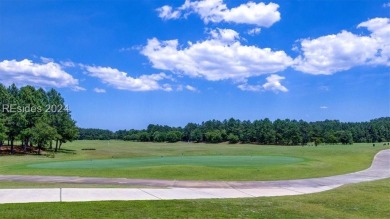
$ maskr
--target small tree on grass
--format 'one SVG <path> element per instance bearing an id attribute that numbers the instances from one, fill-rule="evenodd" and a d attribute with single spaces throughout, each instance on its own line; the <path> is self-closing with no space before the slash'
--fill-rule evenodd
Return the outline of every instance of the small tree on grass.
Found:
<path id="1" fill-rule="evenodd" d="M 318 137 L 316 137 L 315 136 L 314 141 L 315 146 L 317 146 L 323 143 L 322 138 Z"/>
<path id="2" fill-rule="evenodd" d="M 56 140 L 55 151 L 56 152 L 60 149 L 61 149 L 62 144 L 67 142 L 70 141 L 76 140 L 79 134 L 78 128 L 76 126 L 76 122 L 73 120 L 72 120 L 70 116 L 66 116 L 66 119 L 62 121 L 60 127 L 54 127 L 57 133 L 55 140 Z"/>
<path id="3" fill-rule="evenodd" d="M 38 147 L 38 154 L 40 154 L 42 148 L 46 146 L 44 145 L 49 141 L 51 141 L 57 138 L 58 138 L 58 134 L 56 130 L 56 129 L 44 122 L 38 122 L 32 129 L 32 138 L 33 136 L 34 143 L 36 143 Z"/>

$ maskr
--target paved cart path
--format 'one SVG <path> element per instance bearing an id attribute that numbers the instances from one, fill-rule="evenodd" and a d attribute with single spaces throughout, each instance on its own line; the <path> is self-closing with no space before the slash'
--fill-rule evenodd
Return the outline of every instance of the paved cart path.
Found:
<path id="1" fill-rule="evenodd" d="M 304 179 L 272 181 L 213 181 L 165 180 L 143 179 L 111 178 L 81 177 L 47 176 L 11 175 L 0 175 L 0 181 L 25 182 L 41 182 L 72 183 L 77 187 L 77 184 L 107 184 L 128 185 L 134 188 L 94 188 L 89 189 L 85 188 L 23 189 L 0 189 L 0 203 L 54 202 L 63 201 L 88 201 L 111 200 L 143 200 L 194 199 L 217 198 L 235 198 L 254 197 L 275 196 L 296 195 L 312 193 L 324 191 L 348 184 L 377 180 L 381 179 L 390 178 L 390 149 L 378 152 L 374 158 L 371 166 L 367 169 L 352 173 L 327 177 Z"/>

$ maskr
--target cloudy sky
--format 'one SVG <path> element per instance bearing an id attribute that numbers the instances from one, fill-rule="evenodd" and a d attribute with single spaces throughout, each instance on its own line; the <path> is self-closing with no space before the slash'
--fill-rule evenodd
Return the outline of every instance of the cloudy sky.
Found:
<path id="1" fill-rule="evenodd" d="M 64 97 L 80 127 L 116 129 L 144 128 L 150 123 L 182 126 L 189 122 L 199 122 L 211 119 L 227 119 L 231 117 L 243 120 L 288 118 L 310 121 L 333 119 L 344 121 L 363 121 L 390 115 L 390 2 L 375 0 L 278 0 L 272 1 L 248 0 L 102 0 L 88 1 L 0 0 L 0 82 L 6 85 L 15 84 L 58 89 Z"/>

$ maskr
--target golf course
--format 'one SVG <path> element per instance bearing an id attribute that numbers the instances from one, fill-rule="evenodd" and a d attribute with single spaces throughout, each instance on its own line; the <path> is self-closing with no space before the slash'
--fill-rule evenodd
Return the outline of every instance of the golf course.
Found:
<path id="1" fill-rule="evenodd" d="M 94 219 L 107 218 L 228 219 L 243 218 L 296 219 L 390 219 L 390 0 L 290 0 L 140 0 L 0 0 L 0 219 Z"/>
<path id="2" fill-rule="evenodd" d="M 0 175 L 43 175 L 50 176 L 115 177 L 145 179 L 212 180 L 210 181 L 229 180 L 247 181 L 252 180 L 277 180 L 300 179 L 330 176 L 359 171 L 369 167 L 375 154 L 382 150 L 390 148 L 387 144 L 378 144 L 374 147 L 370 144 L 299 146 L 269 146 L 249 144 L 212 144 L 177 142 L 179 143 L 150 143 L 115 141 L 84 140 L 65 144 L 60 152 L 51 157 L 49 150 L 44 153 L 49 156 L 26 155 L 22 156 L 2 156 L 0 160 L 1 164 Z M 214 200 L 118 201 L 66 203 L 1 204 L 0 209 L 5 218 L 32 218 L 77 217 L 77 212 L 82 212 L 83 218 L 90 218 L 105 215 L 109 217 L 195 217 L 255 217 L 298 218 L 304 216 L 331 218 L 337 217 L 350 218 L 361 218 L 370 217 L 375 210 L 375 218 L 387 218 L 390 214 L 388 199 L 390 194 L 389 179 L 362 183 L 343 186 L 329 191 L 292 197 L 272 197 Z M 33 182 L 15 182 L 1 181 L 0 185 L 2 189 L 32 188 L 127 188 L 123 185 Z M 43 215 L 35 212 L 45 208 L 56 209 Z M 164 207 L 164 211 L 158 210 Z"/>
<path id="3" fill-rule="evenodd" d="M 298 179 L 329 176 L 348 173 L 364 169 L 369 167 L 374 156 L 378 151 L 390 148 L 389 145 L 378 144 L 375 148 L 372 144 L 334 145 L 306 146 L 269 146 L 249 144 L 231 144 L 223 143 L 219 144 L 189 143 L 184 142 L 172 143 L 144 143 L 140 142 L 86 140 L 70 142 L 64 145 L 61 153 L 55 154 L 54 158 L 50 158 L 50 151 L 46 152 L 48 156 L 2 156 L 0 160 L 0 174 L 42 175 L 63 176 L 112 177 L 155 179 L 208 180 L 271 180 Z"/>

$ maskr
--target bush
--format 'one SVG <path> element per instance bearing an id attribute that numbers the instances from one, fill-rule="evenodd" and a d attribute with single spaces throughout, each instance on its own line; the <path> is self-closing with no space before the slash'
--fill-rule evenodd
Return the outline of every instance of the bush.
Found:
<path id="1" fill-rule="evenodd" d="M 206 141 L 210 143 L 218 143 L 222 142 L 223 139 L 220 131 L 218 130 L 215 130 L 207 132 L 205 134 Z"/>
<path id="2" fill-rule="evenodd" d="M 171 131 L 169 132 L 168 132 L 166 136 L 166 140 L 171 143 L 173 143 L 181 140 L 181 132 L 177 131 Z"/>
<path id="3" fill-rule="evenodd" d="M 231 133 L 231 134 L 228 135 L 227 140 L 230 142 L 228 143 L 235 144 L 239 142 L 239 137 L 238 136 Z"/>

